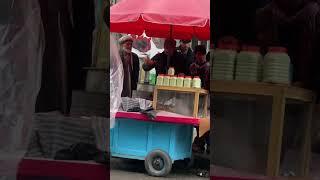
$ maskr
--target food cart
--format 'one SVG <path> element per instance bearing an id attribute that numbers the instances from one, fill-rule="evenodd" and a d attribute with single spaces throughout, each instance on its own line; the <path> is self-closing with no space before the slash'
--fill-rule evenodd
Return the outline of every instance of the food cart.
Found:
<path id="1" fill-rule="evenodd" d="M 153 121 L 146 116 L 139 113 L 127 112 L 117 112 L 115 115 L 115 125 L 110 131 L 111 156 L 115 157 L 145 160 L 145 166 L 148 173 L 154 176 L 165 176 L 170 172 L 172 164 L 177 160 L 181 160 L 191 158 L 192 151 L 193 127 L 201 125 L 201 121 L 206 119 L 207 111 L 207 103 L 199 103 L 199 101 L 207 102 L 208 91 L 198 88 L 181 88 L 169 86 L 154 86 L 153 95 L 153 108 L 158 112 Z M 143 0 L 138 4 L 132 0 L 122 1 L 112 6 L 110 10 L 110 32 L 131 34 L 132 35 L 142 35 L 144 32 L 146 36 L 151 37 L 179 39 L 191 39 L 196 36 L 199 40 L 209 40 L 210 38 L 210 1 L 206 0 L 201 2 L 193 0 L 186 3 L 182 0 L 160 2 Z M 199 112 L 199 104 L 204 105 L 205 109 L 202 105 Z M 187 108 L 186 112 L 182 111 Z"/>
<path id="2" fill-rule="evenodd" d="M 165 176 L 170 173 L 173 163 L 178 160 L 186 160 L 187 162 L 191 162 L 192 153 L 193 131 L 194 126 L 199 126 L 201 118 L 198 118 L 199 110 L 199 97 L 207 98 L 208 94 L 206 90 L 194 88 L 183 88 L 160 86 L 156 86 L 154 92 L 153 108 L 157 109 L 157 96 L 163 91 L 170 91 L 176 93 L 190 93 L 194 98 L 193 116 L 186 116 L 171 112 L 159 110 L 155 118 L 151 119 L 147 116 L 138 112 L 131 112 L 119 111 L 116 115 L 115 127 L 110 130 L 110 144 L 111 156 L 114 157 L 134 159 L 145 161 L 145 168 L 149 175 L 156 176 Z M 202 111 L 202 119 L 207 117 L 206 116 L 207 111 L 205 107 Z M 206 100 L 204 105 L 206 108 Z"/>

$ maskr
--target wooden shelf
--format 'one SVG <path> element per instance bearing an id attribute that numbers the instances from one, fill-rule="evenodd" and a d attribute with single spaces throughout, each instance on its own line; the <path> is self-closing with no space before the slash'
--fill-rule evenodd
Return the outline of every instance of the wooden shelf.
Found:
<path id="1" fill-rule="evenodd" d="M 311 150 L 310 151 L 311 143 L 311 123 L 313 111 L 316 98 L 316 94 L 309 90 L 304 89 L 287 85 L 283 85 L 267 83 L 262 83 L 234 81 L 212 80 L 210 83 L 210 90 L 215 96 L 219 96 L 221 94 L 227 94 L 227 96 L 237 96 L 241 95 L 252 96 L 267 96 L 271 98 L 273 102 L 272 105 L 272 118 L 270 124 L 270 131 L 268 147 L 268 156 L 266 174 L 268 176 L 279 176 L 280 162 L 284 121 L 286 104 L 294 102 L 295 103 L 303 103 L 308 110 L 306 111 L 304 119 L 304 125 L 303 146 L 301 150 L 300 158 L 301 162 L 299 172 L 300 176 L 308 176 L 309 167 Z"/>
<path id="2" fill-rule="evenodd" d="M 200 95 L 204 95 L 208 94 L 208 91 L 204 89 L 198 88 L 189 88 L 181 87 L 165 86 L 155 86 L 155 89 L 160 90 L 175 91 L 182 92 L 199 93 Z"/>
<path id="3" fill-rule="evenodd" d="M 312 91 L 301 88 L 285 85 L 257 82 L 259 83 L 251 82 L 232 81 L 216 80 L 212 80 L 210 83 L 210 91 L 214 93 L 226 93 L 239 94 L 250 95 L 271 96 L 275 96 L 276 94 L 283 93 L 285 97 L 285 98 L 305 102 L 313 102 L 316 96 Z"/>

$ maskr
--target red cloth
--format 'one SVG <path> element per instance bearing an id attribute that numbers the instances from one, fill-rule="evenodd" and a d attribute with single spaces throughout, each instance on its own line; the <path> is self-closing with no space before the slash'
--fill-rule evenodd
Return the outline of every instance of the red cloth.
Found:
<path id="1" fill-rule="evenodd" d="M 126 33 L 140 35 L 145 31 L 147 36 L 152 37 L 169 38 L 171 33 L 173 39 L 191 39 L 193 35 L 194 35 L 201 40 L 210 40 L 210 0 L 190 0 L 186 2 L 183 0 L 160 0 L 156 1 L 152 0 L 142 0 L 138 1 L 134 0 L 122 0 L 122 1 L 110 7 L 110 32 Z"/>
<path id="2" fill-rule="evenodd" d="M 190 117 L 168 112 L 162 111 L 158 113 L 157 114 L 155 120 L 150 120 L 146 115 L 136 112 L 126 112 L 122 111 L 116 113 L 116 118 L 127 118 L 144 121 L 160 122 L 167 123 L 186 124 L 199 126 L 200 120 L 199 118 Z"/>

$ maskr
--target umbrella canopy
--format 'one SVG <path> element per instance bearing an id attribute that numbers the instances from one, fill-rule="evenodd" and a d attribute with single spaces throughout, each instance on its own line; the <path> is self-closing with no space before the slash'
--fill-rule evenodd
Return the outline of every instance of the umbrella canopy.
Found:
<path id="1" fill-rule="evenodd" d="M 194 36 L 201 40 L 210 40 L 210 0 L 122 0 L 122 1 L 110 7 L 110 31 L 113 32 L 140 35 L 145 31 L 146 35 L 150 37 L 170 38 L 179 39 L 190 39 Z"/>

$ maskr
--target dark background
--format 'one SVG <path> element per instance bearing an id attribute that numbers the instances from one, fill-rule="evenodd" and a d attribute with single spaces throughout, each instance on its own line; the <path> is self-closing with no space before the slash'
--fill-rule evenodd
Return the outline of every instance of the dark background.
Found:
<path id="1" fill-rule="evenodd" d="M 216 44 L 217 40 L 223 36 L 230 35 L 234 36 L 239 39 L 245 43 L 255 43 L 255 29 L 254 25 L 256 10 L 266 5 L 270 0 L 215 0 L 210 2 L 214 5 L 211 5 L 211 33 L 212 41 Z"/>

